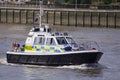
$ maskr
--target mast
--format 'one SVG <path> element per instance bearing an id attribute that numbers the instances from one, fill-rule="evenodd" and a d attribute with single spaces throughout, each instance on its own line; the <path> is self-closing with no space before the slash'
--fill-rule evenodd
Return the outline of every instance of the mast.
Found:
<path id="1" fill-rule="evenodd" d="M 39 26 L 41 29 L 42 25 L 41 27 L 42 23 L 42 17 L 43 13 L 42 4 L 42 0 L 39 1 L 40 6 L 39 19 Z"/>

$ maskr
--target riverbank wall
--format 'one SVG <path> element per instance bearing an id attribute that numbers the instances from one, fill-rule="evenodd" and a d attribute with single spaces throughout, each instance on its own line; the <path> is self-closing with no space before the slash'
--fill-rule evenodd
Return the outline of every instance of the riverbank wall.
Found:
<path id="1" fill-rule="evenodd" d="M 42 22 L 45 23 L 52 24 L 52 25 L 69 26 L 84 27 L 88 26 L 89 27 L 98 27 L 115 28 L 120 28 L 120 10 L 100 10 L 92 9 L 94 10 L 86 9 L 66 9 L 52 8 L 54 9 L 49 8 L 45 8 L 44 11 L 44 13 L 42 18 Z M 11 24 L 37 24 L 39 23 L 34 20 L 40 16 L 38 16 L 39 12 L 39 8 L 27 8 L 11 7 L 0 7 L 0 23 Z"/>

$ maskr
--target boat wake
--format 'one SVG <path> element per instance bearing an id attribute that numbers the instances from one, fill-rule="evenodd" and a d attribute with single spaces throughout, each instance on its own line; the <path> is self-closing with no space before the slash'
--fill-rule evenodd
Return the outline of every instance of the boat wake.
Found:
<path id="1" fill-rule="evenodd" d="M 6 58 L 0 58 L 0 65 L 5 65 L 12 66 L 16 66 L 18 64 L 7 63 L 7 62 Z"/>
<path id="2" fill-rule="evenodd" d="M 71 69 L 82 69 L 80 70 L 89 69 L 101 69 L 105 68 L 103 65 L 99 64 L 82 64 L 80 65 L 76 65 L 64 66 L 56 67 L 58 68 Z"/>
<path id="3" fill-rule="evenodd" d="M 46 66 L 32 65 L 22 65 L 29 68 L 39 68 L 52 69 L 71 69 L 76 70 L 74 69 L 78 70 L 82 70 L 93 69 L 103 69 L 107 68 L 103 65 L 99 64 L 83 64 L 79 65 L 73 65 L 65 66 L 67 65 L 63 66 Z"/>
<path id="4" fill-rule="evenodd" d="M 7 64 L 6 59 L 7 58 L 0 58 L 0 64 L 6 65 Z"/>
<path id="5" fill-rule="evenodd" d="M 65 66 L 67 65 L 63 66 L 43 66 L 35 65 L 31 65 L 17 64 L 7 63 L 6 58 L 1 58 L 0 61 L 1 66 L 2 65 L 15 66 L 19 66 L 33 68 L 49 68 L 53 69 L 51 68 L 55 69 L 53 68 L 62 69 L 82 69 L 80 70 L 89 69 L 102 69 L 106 67 L 100 64 L 87 64 L 75 65 Z"/>

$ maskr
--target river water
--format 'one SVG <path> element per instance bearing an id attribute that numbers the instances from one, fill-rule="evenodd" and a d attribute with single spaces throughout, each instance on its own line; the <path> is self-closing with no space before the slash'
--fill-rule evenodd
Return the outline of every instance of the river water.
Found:
<path id="1" fill-rule="evenodd" d="M 80 42 L 89 41 L 96 41 L 99 45 L 100 46 L 103 53 L 104 53 L 100 61 L 99 60 L 99 64 L 92 64 L 90 65 L 84 64 L 77 66 L 60 66 L 56 67 L 48 66 L 50 67 L 44 66 L 26 65 L 8 64 L 6 61 L 6 51 L 11 50 L 11 45 L 13 41 L 16 41 L 20 43 L 20 44 L 24 44 L 25 39 L 27 35 L 28 31 L 31 27 L 30 25 L 20 25 L 4 24 L 0 24 L 0 80 L 119 80 L 120 78 L 120 29 L 93 28 L 81 28 L 65 27 L 59 28 L 61 27 L 55 27 L 56 29 L 69 32 L 76 40 Z"/>

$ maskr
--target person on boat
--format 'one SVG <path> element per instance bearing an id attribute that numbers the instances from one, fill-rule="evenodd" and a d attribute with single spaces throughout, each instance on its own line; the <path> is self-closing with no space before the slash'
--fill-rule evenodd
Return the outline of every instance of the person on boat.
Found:
<path id="1" fill-rule="evenodd" d="M 13 47 L 13 51 L 16 52 L 17 52 L 20 46 L 21 45 L 16 42 L 13 42 L 12 47 Z"/>

